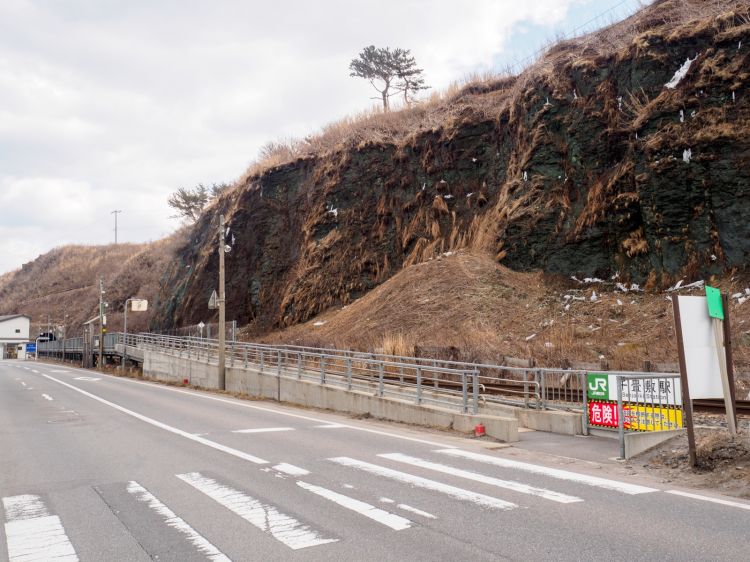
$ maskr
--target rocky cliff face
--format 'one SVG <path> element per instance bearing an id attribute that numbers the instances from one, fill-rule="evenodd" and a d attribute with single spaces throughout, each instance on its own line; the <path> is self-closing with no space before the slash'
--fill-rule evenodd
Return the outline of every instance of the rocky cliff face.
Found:
<path id="1" fill-rule="evenodd" d="M 226 261 L 229 316 L 267 328 L 303 321 L 333 305 L 349 303 L 390 277 L 398 269 L 459 248 L 487 251 L 509 268 L 590 277 L 613 277 L 657 288 L 682 277 L 716 274 L 747 264 L 750 253 L 750 112 L 750 15 L 745 3 L 717 2 L 711 11 L 688 13 L 680 9 L 701 3 L 661 1 L 626 21 L 594 35 L 554 46 L 538 63 L 520 76 L 465 89 L 451 103 L 451 109 L 439 127 L 424 127 L 398 142 L 353 142 L 334 151 L 294 161 L 251 178 L 223 198 L 197 223 L 190 242 L 170 269 L 162 293 L 158 325 L 187 324 L 207 319 L 206 302 L 216 283 L 218 261 L 211 222 L 218 211 L 226 215 L 237 240 Z"/>

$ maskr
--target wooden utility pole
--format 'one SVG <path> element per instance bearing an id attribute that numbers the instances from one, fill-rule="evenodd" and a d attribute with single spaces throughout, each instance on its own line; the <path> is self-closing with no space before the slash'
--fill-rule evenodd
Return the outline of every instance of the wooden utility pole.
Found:
<path id="1" fill-rule="evenodd" d="M 101 371 L 104 371 L 105 364 L 104 347 L 104 337 L 106 333 L 106 319 L 104 297 L 105 292 L 104 290 L 103 279 L 101 276 L 99 285 L 100 289 L 99 294 L 99 324 L 100 328 L 99 347 L 99 367 Z"/>
<path id="2" fill-rule="evenodd" d="M 218 300 L 219 314 L 219 338 L 218 361 L 218 386 L 219 390 L 225 390 L 225 292 L 225 240 L 226 236 L 224 215 L 222 213 L 219 220 L 219 296 Z"/>

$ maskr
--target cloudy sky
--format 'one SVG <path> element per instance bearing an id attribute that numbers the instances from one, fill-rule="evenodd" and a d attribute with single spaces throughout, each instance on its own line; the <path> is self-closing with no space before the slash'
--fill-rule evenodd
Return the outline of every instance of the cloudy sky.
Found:
<path id="1" fill-rule="evenodd" d="M 119 209 L 119 241 L 140 242 L 164 237 L 178 226 L 165 200 L 179 186 L 231 181 L 239 177 L 266 141 L 304 135 L 332 121 L 372 106 L 370 85 L 348 76 L 348 63 L 365 45 L 408 47 L 424 69 L 428 83 L 438 90 L 472 73 L 500 69 L 531 54 L 554 34 L 603 23 L 598 14 L 619 18 L 637 9 L 638 0 L 308 0 L 0 0 L 0 273 L 12 270 L 57 246 L 70 243 L 96 244 L 113 242 L 113 209 Z"/>

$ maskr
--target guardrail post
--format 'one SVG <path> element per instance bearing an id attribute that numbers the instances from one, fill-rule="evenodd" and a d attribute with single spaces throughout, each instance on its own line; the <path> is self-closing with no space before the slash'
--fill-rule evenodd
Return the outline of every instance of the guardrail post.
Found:
<path id="1" fill-rule="evenodd" d="M 462 393 L 462 413 L 467 414 L 468 412 L 468 399 L 467 384 L 466 373 L 462 371 L 461 375 Z"/>
<path id="2" fill-rule="evenodd" d="M 297 379 L 300 380 L 302 375 L 302 353 L 298 351 L 297 362 Z"/>
<path id="3" fill-rule="evenodd" d="M 346 364 L 347 372 L 346 370 L 347 380 L 347 389 L 350 390 L 352 389 L 352 362 L 350 357 L 347 357 L 346 361 L 347 365 Z"/>
<path id="4" fill-rule="evenodd" d="M 325 384 L 325 358 L 322 354 L 320 357 L 320 384 Z"/>
<path id="5" fill-rule="evenodd" d="M 478 413 L 479 389 L 479 371 L 475 369 L 472 374 L 472 382 L 473 404 L 472 408 L 475 415 Z"/>
<path id="6" fill-rule="evenodd" d="M 587 373 L 579 373 L 579 387 L 581 388 L 583 399 L 583 414 L 582 418 L 583 428 L 583 435 L 589 435 L 588 414 L 587 379 Z"/>
<path id="7" fill-rule="evenodd" d="M 546 390 L 546 380 L 545 373 L 542 372 L 541 369 L 537 369 L 535 375 L 538 384 L 537 388 L 539 389 L 539 395 L 537 398 L 537 409 L 546 409 L 546 399 L 547 395 Z"/>
<path id="8" fill-rule="evenodd" d="M 280 376 L 281 376 L 282 367 L 281 358 L 281 354 L 282 354 L 281 350 L 278 351 L 277 360 L 278 364 L 277 369 L 277 375 Z"/>
<path id="9" fill-rule="evenodd" d="M 620 458 L 625 460 L 625 441 L 624 422 L 623 415 L 622 392 L 622 376 L 616 376 L 617 386 L 617 397 L 618 419 L 618 427 L 620 451 Z"/>
<path id="10" fill-rule="evenodd" d="M 404 381 L 404 375 L 403 364 L 400 368 L 399 380 L 402 385 Z"/>
<path id="11" fill-rule="evenodd" d="M 379 375 L 378 393 L 380 397 L 383 397 L 384 393 L 384 366 L 382 362 L 380 362 L 379 367 Z"/>
<path id="12" fill-rule="evenodd" d="M 263 373 L 264 367 L 264 352 L 262 348 L 260 350 L 260 372 Z"/>
<path id="13" fill-rule="evenodd" d="M 419 405 L 422 401 L 422 376 L 421 367 L 417 367 L 417 376 L 416 403 Z"/>
<path id="14" fill-rule="evenodd" d="M 243 351 L 244 361 L 244 366 L 247 370 L 248 364 L 248 356 L 247 347 L 245 347 Z"/>

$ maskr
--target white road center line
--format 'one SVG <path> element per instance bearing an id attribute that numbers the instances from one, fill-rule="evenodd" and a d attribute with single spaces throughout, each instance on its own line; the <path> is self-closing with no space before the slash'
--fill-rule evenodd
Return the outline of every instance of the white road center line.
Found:
<path id="1" fill-rule="evenodd" d="M 500 467 L 514 469 L 559 479 L 634 495 L 660 491 L 658 489 L 642 486 L 564 470 L 497 457 L 456 449 L 443 449 L 435 452 L 490 464 Z"/>
<path id="2" fill-rule="evenodd" d="M 584 501 L 580 498 L 560 493 L 543 488 L 539 488 L 513 481 L 500 479 L 442 464 L 432 462 L 398 453 L 391 454 L 378 454 L 379 457 L 446 474 L 510 490 L 516 492 L 532 495 L 560 503 L 574 503 Z"/>
<path id="3" fill-rule="evenodd" d="M 397 507 L 401 509 L 429 519 L 436 519 L 436 516 L 429 513 L 413 507 L 406 504 L 398 504 Z"/>
<path id="4" fill-rule="evenodd" d="M 347 467 L 358 469 L 417 487 L 446 494 L 456 499 L 469 502 L 487 507 L 505 510 L 519 507 L 513 503 L 428 479 L 347 457 L 336 457 L 328 460 Z"/>
<path id="5" fill-rule="evenodd" d="M 409 520 L 400 516 L 378 508 L 372 505 L 328 489 L 301 481 L 297 481 L 298 486 L 315 494 L 331 501 L 345 508 L 360 514 L 397 531 L 410 528 L 413 523 Z"/>
<path id="6" fill-rule="evenodd" d="M 28 385 L 24 382 L 21 382 L 21 384 L 24 388 L 25 387 Z"/>
<path id="7" fill-rule="evenodd" d="M 274 466 L 273 468 L 278 471 L 294 476 L 305 476 L 310 474 L 309 470 L 286 463 L 281 463 Z"/>
<path id="8" fill-rule="evenodd" d="M 269 428 L 257 428 L 251 429 L 233 430 L 232 433 L 249 434 L 255 433 L 274 432 L 293 431 L 295 428 L 287 427 L 271 427 Z"/>
<path id="9" fill-rule="evenodd" d="M 49 401 L 53 401 L 53 398 L 49 395 L 45 393 L 41 395 L 43 398 Z"/>
<path id="10" fill-rule="evenodd" d="M 257 464 L 268 464 L 266 460 L 215 442 L 168 425 L 133 411 L 69 384 L 45 374 L 43 376 L 62 385 L 131 416 L 154 426 L 193 441 L 250 462 Z"/>
<path id="11" fill-rule="evenodd" d="M 329 539 L 321 537 L 318 533 L 293 518 L 278 511 L 275 507 L 264 504 L 258 500 L 230 487 L 220 484 L 211 478 L 205 477 L 198 472 L 177 475 L 177 477 L 241 517 L 257 528 L 273 537 L 294 550 L 320 545 L 337 541 L 337 539 Z"/>
<path id="12" fill-rule="evenodd" d="M 667 490 L 666 493 L 685 497 L 698 500 L 706 501 L 722 505 L 748 510 L 750 510 L 750 504 L 746 503 L 741 503 L 723 499 L 710 497 L 677 490 Z"/>
<path id="13" fill-rule="evenodd" d="M 7 541 L 8 554 L 10 562 L 25 562 L 55 560 L 57 562 L 75 562 L 79 560 L 75 550 L 69 540 L 58 516 L 50 515 L 40 497 L 35 495 L 21 495 L 2 498 L 6 516 L 5 530 Z"/>
<path id="14" fill-rule="evenodd" d="M 167 525 L 185 535 L 190 543 L 199 551 L 207 556 L 209 560 L 221 562 L 231 562 L 229 558 L 220 551 L 211 543 L 196 531 L 187 523 L 136 481 L 129 481 L 127 488 L 128 492 L 136 497 L 139 501 L 147 503 L 148 507 L 162 517 Z"/>
<path id="15" fill-rule="evenodd" d="M 347 426 L 340 424 L 332 423 L 330 424 L 318 425 L 314 427 L 316 428 L 325 429 L 335 429 L 346 428 Z"/>

